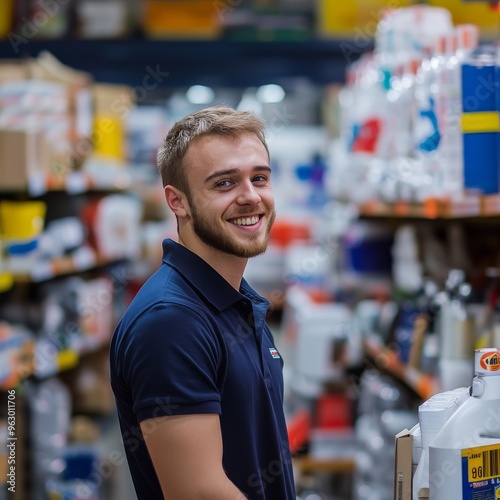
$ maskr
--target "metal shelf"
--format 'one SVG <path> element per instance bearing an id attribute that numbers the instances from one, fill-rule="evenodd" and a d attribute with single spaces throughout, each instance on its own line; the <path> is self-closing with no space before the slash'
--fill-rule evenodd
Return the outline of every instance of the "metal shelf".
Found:
<path id="1" fill-rule="evenodd" d="M 134 86 L 144 85 L 144 78 L 152 72 L 156 74 L 158 87 L 169 88 L 197 84 L 217 86 L 238 87 L 255 86 L 268 83 L 284 83 L 291 78 L 308 78 L 313 84 L 323 85 L 335 82 L 344 82 L 346 65 L 371 48 L 364 43 L 362 47 L 349 39 L 316 39 L 304 41 L 270 42 L 246 41 L 198 41 L 127 39 L 123 40 L 30 40 L 15 47 L 8 41 L 0 41 L 0 58 L 36 57 L 41 51 L 48 50 L 65 65 L 91 73 L 96 81 L 127 84 Z"/>

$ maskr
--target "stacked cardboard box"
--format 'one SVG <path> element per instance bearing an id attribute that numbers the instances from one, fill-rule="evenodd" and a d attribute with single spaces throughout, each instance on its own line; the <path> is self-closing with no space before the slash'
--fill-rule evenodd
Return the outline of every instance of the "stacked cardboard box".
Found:
<path id="1" fill-rule="evenodd" d="M 0 62 L 0 188 L 5 190 L 25 189 L 34 183 L 39 184 L 51 176 L 61 176 L 78 168 L 91 151 L 90 138 L 92 131 L 92 119 L 91 78 L 88 74 L 74 70 L 63 65 L 48 53 L 42 53 L 38 58 L 15 62 L 10 61 Z"/>

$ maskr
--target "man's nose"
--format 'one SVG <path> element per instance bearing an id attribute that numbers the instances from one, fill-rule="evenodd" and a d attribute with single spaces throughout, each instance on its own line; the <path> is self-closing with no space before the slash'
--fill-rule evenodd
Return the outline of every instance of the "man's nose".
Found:
<path id="1" fill-rule="evenodd" d="M 252 182 L 248 181 L 241 184 L 240 189 L 238 196 L 237 202 L 240 204 L 256 204 L 261 201 L 261 197 Z"/>

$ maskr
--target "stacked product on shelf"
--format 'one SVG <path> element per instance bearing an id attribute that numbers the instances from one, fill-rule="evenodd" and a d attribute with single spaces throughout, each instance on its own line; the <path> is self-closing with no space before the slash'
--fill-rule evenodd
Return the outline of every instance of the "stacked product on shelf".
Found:
<path id="1" fill-rule="evenodd" d="M 0 75 L 0 140 L 2 144 L 0 164 L 0 186 L 5 190 L 28 189 L 34 195 L 45 192 L 50 183 L 61 183 L 63 177 L 69 173 L 80 168 L 82 162 L 90 152 L 90 138 L 92 131 L 92 102 L 90 93 L 91 83 L 90 75 L 65 66 L 48 53 L 42 53 L 37 58 L 19 62 L 2 64 Z"/>
<path id="2" fill-rule="evenodd" d="M 499 184 L 498 175 L 500 158 L 499 153 L 500 149 L 498 119 L 500 111 L 500 97 L 498 81 L 500 73 L 498 66 L 498 50 L 492 46 L 482 46 L 463 61 L 462 68 L 462 105 L 461 126 L 463 133 L 463 152 L 462 159 L 464 184 L 465 188 L 479 194 L 499 194 Z"/>
<path id="3" fill-rule="evenodd" d="M 2 145 L 0 159 L 0 275 L 9 277 L 0 293 L 0 395 L 15 394 L 17 415 L 16 498 L 105 498 L 108 480 L 119 468 L 113 463 L 113 474 L 101 469 L 102 450 L 98 446 L 99 437 L 89 429 L 113 414 L 114 405 L 108 382 L 107 348 L 114 324 L 129 300 L 129 281 L 134 278 L 127 264 L 140 257 L 142 249 L 142 203 L 139 196 L 125 191 L 131 183 L 125 160 L 126 123 L 132 103 L 132 94 L 127 87 L 92 85 L 88 76 L 61 65 L 48 53 L 36 59 L 0 65 L 0 141 Z M 73 434 L 73 425 L 86 415 L 93 418 L 85 426 L 89 433 Z M 0 436 L 3 444 L 4 421 L 3 409 L 0 415 Z M 6 492 L 2 474 L 0 496 Z"/>
<path id="4" fill-rule="evenodd" d="M 495 88 L 482 88 L 480 103 L 476 103 L 477 89 L 484 80 L 481 75 L 494 69 L 495 62 L 489 62 L 485 67 L 485 49 L 475 52 L 479 42 L 479 28 L 470 24 L 453 25 L 450 12 L 441 8 L 420 5 L 391 11 L 377 25 L 374 51 L 364 55 L 348 68 L 347 83 L 339 94 L 341 114 L 342 136 L 335 148 L 336 190 L 354 201 L 360 202 L 375 198 L 391 202 L 400 200 L 421 202 L 427 199 L 459 199 L 471 190 L 481 194 L 494 192 L 483 184 L 471 182 L 473 170 L 469 143 L 480 141 L 492 125 L 484 120 L 494 120 L 495 104 Z M 359 180 L 353 189 L 353 175 Z M 467 112 L 478 113 L 468 117 Z M 488 152 L 493 149 L 488 142 Z"/>
<path id="5" fill-rule="evenodd" d="M 54 1 L 49 0 L 5 0 L 1 3 L 0 18 L 0 37 L 5 38 L 21 47 L 32 39 L 63 39 L 70 37 L 85 39 L 121 39 L 141 35 L 154 39 L 204 39 L 279 41 L 303 41 L 315 36 L 322 38 L 344 38 L 346 56 L 350 56 L 362 47 L 370 44 L 370 38 L 374 35 L 379 12 L 395 7 L 394 3 L 389 0 L 371 0 L 369 4 L 358 2 L 336 3 L 326 0 L 311 2 L 304 0 L 184 0 L 180 2 L 167 2 L 159 0 L 77 0 Z M 449 9 L 458 22 L 471 22 L 480 25 L 486 36 L 495 36 L 497 27 L 495 12 L 485 3 L 471 5 L 457 0 L 428 0 L 426 4 Z M 400 0 L 397 5 L 406 8 L 414 3 L 410 0 Z"/>

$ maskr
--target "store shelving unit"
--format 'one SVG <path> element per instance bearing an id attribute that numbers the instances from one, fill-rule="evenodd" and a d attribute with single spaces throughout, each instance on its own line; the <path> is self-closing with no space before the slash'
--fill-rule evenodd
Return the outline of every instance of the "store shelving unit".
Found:
<path id="1" fill-rule="evenodd" d="M 75 310 L 75 319 L 64 318 L 62 323 L 48 333 L 36 321 L 36 327 L 17 328 L 16 321 L 11 319 L 12 324 L 6 323 L 5 331 L 7 336 L 0 341 L 0 395 L 13 390 L 19 403 L 17 432 L 19 437 L 17 464 L 18 468 L 17 485 L 20 499 L 31 498 L 32 479 L 30 472 L 33 458 L 30 453 L 30 428 L 26 421 L 30 411 L 25 401 L 25 389 L 30 386 L 35 387 L 54 377 L 70 380 L 100 360 L 105 359 L 113 328 L 97 317 L 98 311 L 90 318 L 85 316 L 94 303 L 89 304 L 87 296 Z M 0 198 L 11 200 L 43 200 L 47 206 L 47 221 L 67 216 L 78 216 L 86 202 L 106 195 L 127 193 L 131 188 L 138 185 L 135 178 L 126 170 L 118 168 L 107 171 L 100 165 L 97 177 L 89 170 L 78 170 L 55 173 L 39 174 L 13 189 L 0 189 Z M 42 261 L 36 261 L 21 273 L 4 270 L 0 279 L 0 300 L 8 313 L 11 301 L 23 307 L 28 319 L 30 309 L 33 305 L 33 295 L 39 297 L 44 293 L 42 287 L 51 288 L 72 275 L 89 282 L 104 275 L 110 283 L 118 266 L 128 265 L 129 260 L 126 256 L 115 258 L 104 258 L 87 242 L 69 254 Z M 104 418 L 109 418 L 112 413 L 105 413 L 107 397 L 102 397 L 102 408 L 88 411 L 95 426 Z M 118 302 L 124 286 L 108 288 L 114 299 Z M 111 310 L 117 306 L 111 301 Z M 30 330 L 36 333 L 29 333 L 24 330 Z"/>
<path id="2" fill-rule="evenodd" d="M 451 220 L 473 218 L 491 218 L 500 217 L 500 195 L 496 194 L 490 195 L 470 195 L 456 200 L 434 199 L 428 199 L 421 203 L 398 201 L 391 203 L 385 202 L 378 200 L 370 200 L 358 205 L 359 216 L 366 218 L 387 218 L 410 219 L 443 220 Z"/>
<path id="3" fill-rule="evenodd" d="M 458 200 L 428 199 L 421 203 L 414 203 L 403 201 L 397 201 L 393 203 L 388 203 L 377 200 L 373 200 L 362 203 L 359 207 L 359 213 L 361 217 L 385 218 L 418 219 L 426 219 L 430 220 L 439 219 L 448 220 L 464 218 L 483 217 L 493 217 L 500 216 L 500 196 L 496 195 L 492 195 L 482 196 L 477 195 L 473 196 L 467 196 Z"/>
<path id="4" fill-rule="evenodd" d="M 446 223 L 457 222 L 467 222 L 469 228 L 474 228 L 480 224 L 489 223 L 496 224 L 500 217 L 500 195 L 469 195 L 457 200 L 429 199 L 422 203 L 412 203 L 401 201 L 390 203 L 377 200 L 372 200 L 358 205 L 359 216 L 365 220 L 393 221 L 397 224 L 415 221 L 439 221 L 446 227 Z M 375 368 L 389 373 L 401 381 L 423 400 L 427 399 L 440 390 L 439 381 L 434 377 L 424 373 L 414 367 L 402 363 L 396 352 L 376 339 L 364 339 L 364 349 L 368 360 Z"/>
<path id="5" fill-rule="evenodd" d="M 12 275 L 14 283 L 38 283 L 60 277 L 99 269 L 120 263 L 121 259 L 114 260 L 98 258 L 93 253 L 84 257 L 80 257 L 84 252 L 77 254 L 54 258 L 47 262 L 43 262 L 43 270 L 39 270 L 36 265 L 30 273 L 16 274 Z"/>
<path id="6" fill-rule="evenodd" d="M 0 391 L 4 391 L 15 387 L 23 380 L 33 376 L 40 378 L 51 376 L 76 367 L 79 363 L 81 358 L 99 350 L 106 348 L 108 344 L 107 340 L 95 340 L 83 337 L 77 346 L 55 351 L 51 348 L 49 357 L 46 351 L 44 358 L 43 368 L 37 366 L 37 359 L 40 355 L 36 349 L 36 343 L 31 339 L 24 339 L 20 341 L 10 338 L 0 341 L 0 355 L 4 355 L 2 374 L 0 378 Z M 48 280 L 89 271 L 96 271 L 103 268 L 120 264 L 124 260 L 107 260 L 99 259 L 83 265 L 70 256 L 57 259 L 45 266 L 46 271 L 51 271 L 43 276 L 39 274 L 33 277 L 28 274 L 16 275 L 10 275 L 10 287 L 21 285 L 38 284 Z"/>
<path id="7" fill-rule="evenodd" d="M 388 347 L 373 339 L 366 339 L 364 342 L 364 348 L 368 358 L 375 368 L 388 372 L 404 383 L 418 395 L 422 400 L 426 400 L 431 396 L 439 391 L 439 383 L 433 376 L 426 374 L 415 368 L 402 363 L 395 352 Z"/>
<path id="8" fill-rule="evenodd" d="M 75 346 L 51 352 L 50 359 L 44 358 L 44 369 L 37 366 L 36 360 L 39 355 L 36 350 L 36 343 L 31 339 L 20 342 L 9 338 L 0 341 L 0 355 L 6 356 L 0 379 L 0 391 L 5 391 L 16 386 L 24 380 L 32 376 L 44 378 L 75 368 L 83 357 L 106 347 L 109 341 L 96 341 L 92 339 L 84 338 Z M 0 189 L 0 196 L 16 199 L 37 198 L 54 193 L 62 193 L 70 198 L 77 195 L 97 195 L 105 193 L 124 193 L 133 183 L 131 175 L 125 170 L 117 169 L 114 176 L 106 176 L 105 180 L 99 180 L 96 176 L 84 171 L 70 171 L 63 174 L 49 173 L 31 176 L 24 186 L 8 190 Z M 38 261 L 26 272 L 11 272 L 5 268 L 0 274 L 0 293 L 8 292 L 16 287 L 39 285 L 50 280 L 84 273 L 101 271 L 125 263 L 125 258 L 110 259 L 99 256 L 91 248 L 80 248 L 71 254 L 54 258 L 49 261 Z"/>
<path id="9" fill-rule="evenodd" d="M 308 78 L 312 83 L 320 85 L 344 81 L 346 65 L 371 48 L 366 41 L 360 46 L 351 40 L 339 38 L 283 42 L 232 41 L 218 40 L 159 40 L 137 39 L 111 40 L 41 40 L 33 39 L 15 48 L 9 41 L 0 41 L 0 58 L 11 59 L 23 57 L 35 57 L 43 50 L 49 51 L 64 64 L 90 73 L 98 81 L 144 87 L 144 79 L 148 74 L 148 68 L 155 70 L 157 78 L 153 83 L 159 87 L 169 88 L 197 84 L 228 87 L 241 87 L 256 86 L 273 82 L 286 82 L 289 78 L 301 77 Z"/>
<path id="10" fill-rule="evenodd" d="M 122 192 L 132 186 L 133 182 L 132 177 L 126 168 L 117 169 L 114 174 L 108 178 L 100 180 L 92 173 L 84 171 L 69 171 L 63 174 L 52 172 L 31 175 L 25 185 L 10 189 L 0 188 L 1 193 L 11 195 L 22 194 L 27 194 L 32 197 L 42 196 L 51 192 L 64 192 L 70 195 L 97 192 Z"/>

